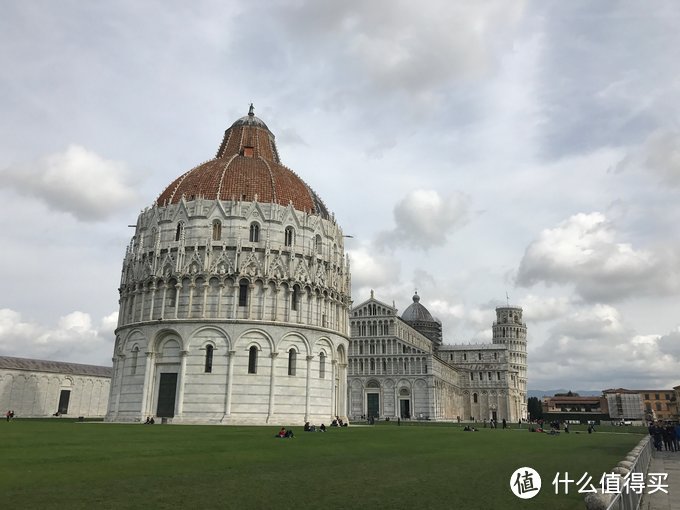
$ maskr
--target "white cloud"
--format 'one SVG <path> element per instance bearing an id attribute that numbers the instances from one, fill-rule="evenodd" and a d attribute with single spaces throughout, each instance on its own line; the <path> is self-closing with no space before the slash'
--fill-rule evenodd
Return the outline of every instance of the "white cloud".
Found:
<path id="1" fill-rule="evenodd" d="M 664 185 L 675 187 L 680 187 L 680 132 L 660 129 L 651 133 L 641 145 L 633 149 L 617 166 L 617 171 L 637 170 L 643 172 L 649 172 L 657 178 Z"/>
<path id="2" fill-rule="evenodd" d="M 69 213 L 83 221 L 101 221 L 119 210 L 128 210 L 137 199 L 137 189 L 132 185 L 128 170 L 123 163 L 107 160 L 79 145 L 71 145 L 63 152 L 49 155 L 29 164 L 13 166 L 0 172 L 0 186 L 9 187 L 24 195 L 39 197 L 52 209 Z"/>
<path id="3" fill-rule="evenodd" d="M 678 332 L 662 337 L 655 334 L 639 334 L 628 325 L 619 310 L 611 306 L 598 304 L 576 310 L 554 325 L 550 330 L 546 341 L 528 354 L 531 385 L 537 387 L 548 385 L 559 385 L 561 381 L 570 381 L 573 387 L 601 389 L 619 386 L 635 388 L 654 386 L 667 387 L 677 384 L 677 369 L 680 359 L 679 352 L 668 352 L 662 343 L 662 338 L 670 338 Z"/>
<path id="4" fill-rule="evenodd" d="M 394 206 L 394 216 L 396 227 L 391 231 L 379 233 L 377 244 L 394 248 L 402 246 L 424 249 L 428 249 L 434 246 L 441 246 L 446 243 L 451 232 L 463 225 L 467 222 L 470 212 L 470 197 L 458 191 L 445 196 L 434 190 L 417 189 L 410 192 Z"/>
<path id="5" fill-rule="evenodd" d="M 368 2 L 351 0 L 343 2 L 303 1 L 280 8 L 281 26 L 288 32 L 287 39 L 301 43 L 298 48 L 307 54 L 311 51 L 332 51 L 338 57 L 334 63 L 341 66 L 341 74 L 351 76 L 345 82 L 378 88 L 382 93 L 387 90 L 404 90 L 418 94 L 430 95 L 432 90 L 456 78 L 465 77 L 479 77 L 493 68 L 496 47 L 488 42 L 492 34 L 495 40 L 506 40 L 523 14 L 525 2 L 511 2 L 493 1 L 460 3 L 443 0 L 430 3 L 427 8 L 406 0 L 379 0 Z M 314 40 L 314 47 L 309 45 L 310 38 Z"/>
<path id="6" fill-rule="evenodd" d="M 348 254 L 351 266 L 352 282 L 352 286 L 355 294 L 360 296 L 367 293 L 368 289 L 391 285 L 399 280 L 400 266 L 399 261 L 390 256 L 378 253 L 365 246 L 354 249 L 348 250 Z"/>
<path id="7" fill-rule="evenodd" d="M 113 351 L 113 334 L 117 312 L 105 317 L 100 328 L 93 327 L 90 315 L 80 311 L 75 311 L 59 318 L 55 327 L 22 320 L 21 314 L 12 309 L 0 309 L 0 354 L 10 356 L 94 364 L 110 365 L 110 358 Z"/>
<path id="8" fill-rule="evenodd" d="M 523 311 L 524 320 L 533 323 L 554 320 L 565 315 L 569 311 L 571 304 L 569 298 L 565 297 L 549 297 L 530 294 L 520 299 L 521 304 Z"/>
<path id="9" fill-rule="evenodd" d="M 553 228 L 544 230 L 527 248 L 521 261 L 516 282 L 523 286 L 531 286 L 540 282 L 548 284 L 573 284 L 576 290 L 584 299 L 592 301 L 618 300 L 634 296 L 677 292 L 679 276 L 677 267 L 667 258 L 667 254 L 634 248 L 628 243 L 617 241 L 618 233 L 602 213 L 595 212 L 588 214 L 581 213 L 572 216 Z"/>

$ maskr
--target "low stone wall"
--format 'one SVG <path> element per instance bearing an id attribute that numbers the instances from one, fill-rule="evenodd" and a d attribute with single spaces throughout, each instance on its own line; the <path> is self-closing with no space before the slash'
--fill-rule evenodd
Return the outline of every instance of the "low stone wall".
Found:
<path id="1" fill-rule="evenodd" d="M 647 434 L 627 455 L 624 460 L 618 463 L 610 472 L 621 478 L 619 487 L 623 487 L 623 479 L 632 472 L 647 474 L 652 456 L 652 451 L 650 438 Z M 588 494 L 585 498 L 585 505 L 587 510 L 619 510 L 638 509 L 643 494 L 637 494 L 632 491 L 623 492 L 616 494 L 603 493 L 601 487 L 597 493 Z"/>

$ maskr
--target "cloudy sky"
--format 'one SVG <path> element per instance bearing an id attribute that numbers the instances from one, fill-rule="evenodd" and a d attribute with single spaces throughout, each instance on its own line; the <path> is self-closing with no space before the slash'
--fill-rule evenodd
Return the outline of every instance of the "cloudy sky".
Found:
<path id="1" fill-rule="evenodd" d="M 589 2 L 405 0 L 173 1 L 0 1 L 0 171 L 1 231 L 0 354 L 110 365 L 121 263 L 136 217 L 177 175 L 214 156 L 226 128 L 253 105 L 276 136 L 281 157 L 319 193 L 347 233 L 353 272 L 353 300 L 359 304 L 375 289 L 377 298 L 405 310 L 416 288 L 424 305 L 443 322 L 446 343 L 488 342 L 495 307 L 509 302 L 522 306 L 529 331 L 529 388 L 592 389 L 611 387 L 666 388 L 680 383 L 680 35 L 680 7 L 674 0 Z"/>

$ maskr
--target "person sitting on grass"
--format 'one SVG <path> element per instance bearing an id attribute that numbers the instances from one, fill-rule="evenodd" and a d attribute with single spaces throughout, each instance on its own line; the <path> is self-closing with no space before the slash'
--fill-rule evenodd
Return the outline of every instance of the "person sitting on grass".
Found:
<path id="1" fill-rule="evenodd" d="M 286 431 L 284 437 L 287 438 L 294 438 L 294 434 L 292 430 L 292 429 Z"/>
<path id="2" fill-rule="evenodd" d="M 285 428 L 286 427 L 281 427 L 280 431 L 278 433 L 275 437 L 282 438 L 286 437 L 287 432 Z"/>
<path id="3" fill-rule="evenodd" d="M 326 428 L 325 424 L 322 423 L 320 427 L 320 432 L 326 432 Z"/>

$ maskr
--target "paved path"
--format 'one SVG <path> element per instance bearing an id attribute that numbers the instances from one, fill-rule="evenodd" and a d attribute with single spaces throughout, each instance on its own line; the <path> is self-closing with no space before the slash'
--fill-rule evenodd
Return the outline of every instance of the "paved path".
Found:
<path id="1" fill-rule="evenodd" d="M 649 473 L 668 473 L 668 494 L 658 491 L 652 494 L 644 494 L 640 508 L 642 510 L 680 510 L 680 452 L 654 451 L 649 470 Z"/>

